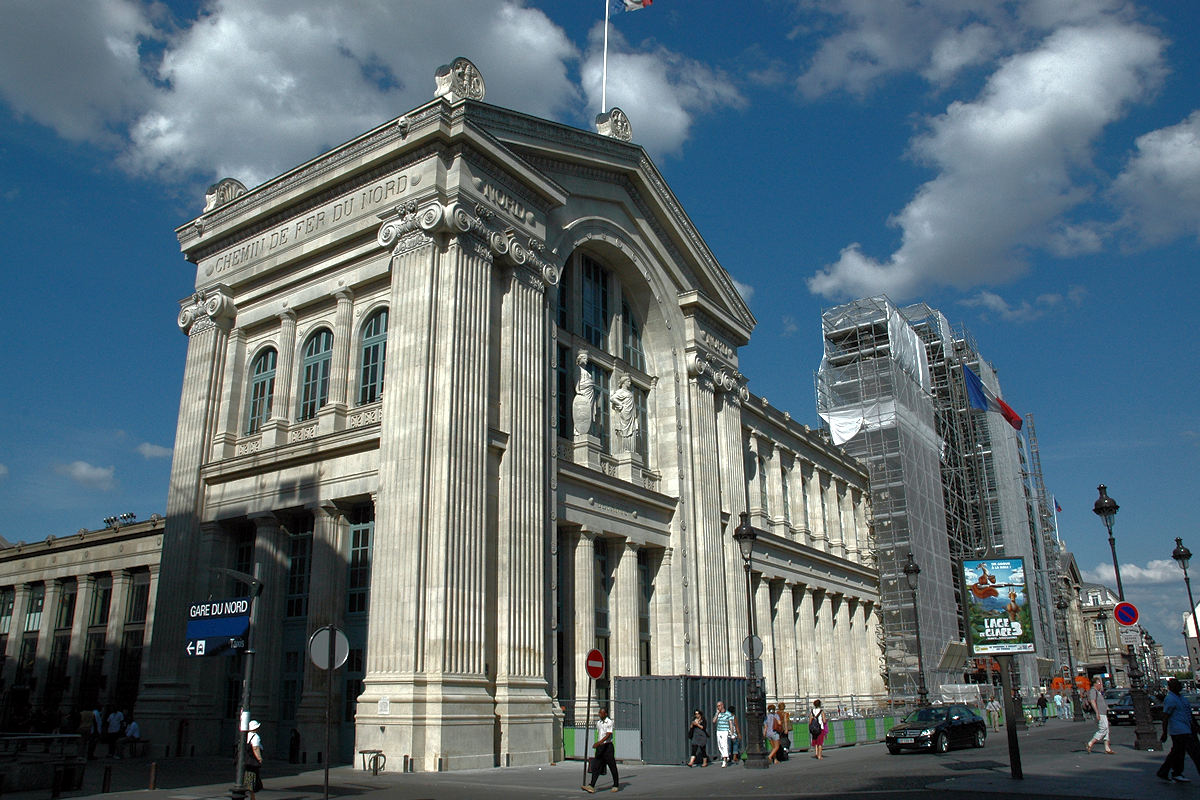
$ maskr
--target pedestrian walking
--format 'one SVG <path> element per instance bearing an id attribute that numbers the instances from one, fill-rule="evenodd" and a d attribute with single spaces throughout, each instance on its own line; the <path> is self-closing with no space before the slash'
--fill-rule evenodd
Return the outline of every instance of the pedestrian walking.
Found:
<path id="1" fill-rule="evenodd" d="M 1110 745 L 1109 730 L 1109 722 L 1107 716 L 1107 704 L 1104 696 L 1102 679 L 1096 677 L 1087 695 L 1091 710 L 1095 714 L 1098 728 L 1086 745 L 1087 752 L 1091 754 L 1094 744 L 1103 740 L 1106 754 L 1115 754 Z"/>
<path id="2" fill-rule="evenodd" d="M 1189 701 L 1181 695 L 1182 683 L 1176 678 L 1170 678 L 1167 683 L 1168 693 L 1163 703 L 1163 724 L 1161 740 L 1165 742 L 1169 734 L 1172 742 L 1171 749 L 1156 774 L 1163 781 L 1183 783 L 1190 782 L 1183 774 L 1185 754 L 1189 756 L 1200 772 L 1200 746 L 1194 733 L 1195 726 Z"/>
<path id="3" fill-rule="evenodd" d="M 782 729 L 782 721 L 776 712 L 776 708 L 774 704 L 770 704 L 767 709 L 768 713 L 764 721 L 763 730 L 763 735 L 771 744 L 771 748 L 768 754 L 768 761 L 773 764 L 779 762 L 777 757 L 780 746 L 780 733 Z"/>
<path id="4" fill-rule="evenodd" d="M 600 775 L 607 769 L 612 774 L 613 784 L 610 791 L 616 792 L 620 789 L 618 772 L 613 741 L 614 724 L 605 708 L 599 708 L 596 725 L 597 741 L 592 745 L 595 752 L 592 759 L 592 776 L 589 785 L 585 785 L 581 788 L 588 793 L 594 793 L 596 784 Z"/>
<path id="5" fill-rule="evenodd" d="M 784 703 L 780 702 L 777 706 L 777 713 L 781 720 L 780 741 L 780 746 L 777 757 L 779 761 L 784 761 L 788 760 L 792 743 L 791 738 L 792 727 L 790 715 L 787 711 Z"/>
<path id="6" fill-rule="evenodd" d="M 1059 719 L 1064 719 L 1063 705 L 1064 701 L 1063 697 L 1061 693 L 1056 693 L 1054 697 L 1055 711 L 1055 717 Z"/>
<path id="7" fill-rule="evenodd" d="M 717 712 L 713 719 L 713 729 L 716 735 L 719 753 L 722 759 L 722 768 L 728 767 L 731 753 L 731 741 L 733 737 L 733 730 L 736 723 L 731 712 L 727 710 L 723 701 L 717 701 Z"/>
<path id="8" fill-rule="evenodd" d="M 256 792 L 263 788 L 260 772 L 264 760 L 261 739 L 258 731 L 262 725 L 256 720 L 250 720 L 243 745 L 245 750 L 242 783 L 251 800 L 255 800 Z"/>
<path id="9" fill-rule="evenodd" d="M 1036 702 L 1040 715 L 1040 726 L 1044 726 L 1048 716 L 1048 702 L 1044 692 L 1039 694 L 1038 700 Z"/>
<path id="10" fill-rule="evenodd" d="M 823 759 L 823 747 L 828 730 L 827 721 L 819 699 L 815 699 L 809 714 L 809 719 L 808 723 L 811 743 L 814 751 L 813 758 Z"/>
<path id="11" fill-rule="evenodd" d="M 109 758 L 114 758 L 116 754 L 116 743 L 123 733 L 124 729 L 124 714 L 120 710 L 109 707 L 109 712 L 105 721 L 105 729 L 104 740 L 107 746 Z"/>
<path id="12" fill-rule="evenodd" d="M 690 758 L 686 765 L 690 767 L 695 766 L 698 759 L 702 760 L 701 767 L 708 767 L 707 747 L 709 738 L 704 717 L 700 709 L 696 709 L 688 728 L 687 736 L 690 744 L 691 752 Z"/>
<path id="13" fill-rule="evenodd" d="M 1000 720 L 1002 712 L 1002 707 L 997 697 L 993 696 L 988 702 L 985 707 L 987 714 L 989 724 L 993 732 L 999 731 L 1000 727 Z"/>
<path id="14" fill-rule="evenodd" d="M 742 739 L 736 717 L 736 708 L 732 705 L 728 707 L 732 729 L 730 736 L 730 747 L 731 759 L 735 762 L 740 763 L 741 759 L 742 745 Z"/>

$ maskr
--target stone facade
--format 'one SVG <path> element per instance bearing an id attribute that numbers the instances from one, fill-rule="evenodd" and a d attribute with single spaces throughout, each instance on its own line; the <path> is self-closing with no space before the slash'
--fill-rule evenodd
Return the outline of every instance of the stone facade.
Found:
<path id="1" fill-rule="evenodd" d="M 306 638 L 319 626 L 336 623 L 350 638 L 350 659 L 335 677 L 335 760 L 374 747 L 421 770 L 543 763 L 561 758 L 562 706 L 585 694 L 582 658 L 592 646 L 607 651 L 611 675 L 741 675 L 747 597 L 742 562 L 731 534 L 743 510 L 762 531 L 751 582 L 769 696 L 879 694 L 878 586 L 864 468 L 748 390 L 737 359 L 756 321 L 643 150 L 619 138 L 582 131 L 482 103 L 482 77 L 457 63 L 439 71 L 439 97 L 271 181 L 228 199 L 177 230 L 185 257 L 197 266 L 195 294 L 183 302 L 178 322 L 189 340 L 168 507 L 158 634 L 139 709 L 151 732 L 185 716 L 193 744 L 214 749 L 232 742 L 237 668 L 185 656 L 183 642 L 188 601 L 238 591 L 208 566 L 262 571 L 251 712 L 264 723 L 268 749 L 282 754 L 291 742 L 310 763 L 321 755 L 326 674 L 307 665 Z"/>
<path id="2" fill-rule="evenodd" d="M 40 542 L 16 544 L 0 551 L 0 730 L 25 730 L 27 722 L 42 733 L 58 727 L 77 711 L 112 705 L 126 710 L 133 706 L 149 655 L 165 521 L 155 514 L 149 520 L 111 526 L 60 537 L 50 535 Z"/>

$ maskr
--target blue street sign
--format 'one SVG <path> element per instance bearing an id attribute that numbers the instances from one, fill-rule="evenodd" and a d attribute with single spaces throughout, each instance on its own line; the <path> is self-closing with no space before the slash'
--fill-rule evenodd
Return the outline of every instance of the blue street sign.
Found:
<path id="1" fill-rule="evenodd" d="M 249 614 L 250 603 L 249 598 L 235 598 L 226 600 L 194 603 L 189 607 L 189 620 L 187 624 L 185 649 L 188 656 L 204 656 L 222 653 L 229 654 L 245 648 L 250 619 Z"/>

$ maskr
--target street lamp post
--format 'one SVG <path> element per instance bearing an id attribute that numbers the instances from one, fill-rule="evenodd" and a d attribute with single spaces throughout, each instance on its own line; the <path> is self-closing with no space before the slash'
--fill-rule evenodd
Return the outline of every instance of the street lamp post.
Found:
<path id="1" fill-rule="evenodd" d="M 765 714 L 765 702 L 754 663 L 755 657 L 755 644 L 758 640 L 754 613 L 751 577 L 751 565 L 757 530 L 748 522 L 748 512 L 741 512 L 740 517 L 741 521 L 733 534 L 744 562 L 746 582 L 747 615 L 749 636 L 746 647 L 747 665 L 746 727 L 747 749 L 746 768 L 767 769 L 770 765 L 763 747 L 762 727 Z"/>
<path id="2" fill-rule="evenodd" d="M 1110 684 L 1107 688 L 1117 688 L 1115 670 L 1112 665 L 1111 652 L 1110 654 L 1111 643 L 1108 626 L 1109 615 L 1103 608 L 1097 612 L 1096 617 L 1097 621 L 1101 623 L 1106 666 Z"/>
<path id="3" fill-rule="evenodd" d="M 928 704 L 928 692 L 925 681 L 919 614 L 919 610 L 917 602 L 917 592 L 920 568 L 914 561 L 912 553 L 909 551 L 907 563 L 903 567 L 904 574 L 912 595 L 914 617 L 916 625 L 918 668 L 918 687 L 919 703 L 922 707 Z"/>
<path id="4" fill-rule="evenodd" d="M 1135 738 L 1134 747 L 1138 750 L 1153 750 L 1159 748 L 1159 741 L 1152 727 L 1148 700 L 1142 682 L 1143 675 L 1138 665 L 1133 646 L 1129 645 L 1126 652 L 1131 697 L 1133 705 L 1135 725 Z M 1106 528 L 1113 560 L 1115 578 L 1120 599 L 1125 601 L 1113 533 L 1113 523 L 1120 506 L 1108 495 L 1106 485 L 1100 484 L 1098 488 L 1099 495 L 1092 510 L 1101 518 Z"/>
<path id="5" fill-rule="evenodd" d="M 1081 702 L 1075 677 L 1075 670 L 1070 639 L 1069 614 L 1070 601 L 1065 597 L 1060 596 L 1056 602 L 1056 606 L 1062 614 L 1067 650 L 1069 674 L 1071 689 L 1071 701 L 1073 712 L 1073 721 L 1084 721 Z"/>
<path id="6" fill-rule="evenodd" d="M 1184 546 L 1180 537 L 1176 537 L 1176 547 L 1172 553 L 1172 557 L 1179 565 L 1183 572 L 1189 600 L 1189 606 L 1193 621 L 1195 634 L 1200 642 L 1200 623 L 1197 619 L 1197 614 L 1189 579 L 1188 567 L 1192 553 Z M 1185 626 L 1185 645 L 1189 657 L 1189 661 L 1194 681 L 1197 676 L 1197 668 L 1192 658 L 1192 650 L 1189 645 Z"/>

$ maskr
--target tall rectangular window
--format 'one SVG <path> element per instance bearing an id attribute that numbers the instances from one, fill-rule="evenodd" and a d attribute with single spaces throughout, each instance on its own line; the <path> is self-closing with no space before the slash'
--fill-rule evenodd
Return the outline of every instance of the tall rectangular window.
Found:
<path id="1" fill-rule="evenodd" d="M 558 287 L 556 317 L 558 327 L 564 331 L 570 331 L 571 279 L 571 270 L 569 265 L 562 270 Z"/>
<path id="2" fill-rule="evenodd" d="M 645 548 L 637 550 L 637 563 L 639 587 L 638 602 L 639 640 L 639 667 L 641 675 L 651 675 L 651 617 L 650 610 L 653 597 L 653 588 L 649 553 Z"/>
<path id="3" fill-rule="evenodd" d="M 623 300 L 621 305 L 622 313 L 622 352 L 624 360 L 637 369 L 644 372 L 646 367 L 642 341 L 641 329 L 628 303 Z"/>
<path id="4" fill-rule="evenodd" d="M 388 309 L 381 309 L 371 316 L 363 328 L 362 338 L 359 405 L 371 403 L 380 398 L 383 390 L 387 335 Z"/>
<path id="5" fill-rule="evenodd" d="M 1109 646 L 1106 622 L 1097 620 L 1093 622 L 1093 648 L 1107 649 Z"/>
<path id="6" fill-rule="evenodd" d="M 645 390 L 635 384 L 632 388 L 637 416 L 639 421 L 639 433 L 636 443 L 636 451 L 641 455 L 644 462 L 648 462 L 648 442 L 649 438 L 647 404 L 647 395 Z"/>
<path id="7" fill-rule="evenodd" d="M 368 610 L 370 575 L 374 525 L 373 512 L 369 508 L 365 511 L 358 510 L 349 527 L 350 548 L 348 572 L 346 610 L 347 614 L 364 613 Z"/>
<path id="8" fill-rule="evenodd" d="M 112 575 L 103 575 L 96 578 L 95 582 L 92 605 L 89 614 L 89 627 L 107 626 L 112 592 Z"/>
<path id="9" fill-rule="evenodd" d="M 766 470 L 766 460 L 761 454 L 758 458 L 758 472 L 759 492 L 761 500 L 761 508 L 763 516 L 769 519 L 770 513 L 769 491 Z"/>
<path id="10" fill-rule="evenodd" d="M 45 584 L 37 584 L 30 587 L 28 594 L 24 627 L 24 632 L 36 632 L 40 629 L 45 597 Z"/>
<path id="11" fill-rule="evenodd" d="M 127 623 L 144 623 L 147 617 L 149 600 L 150 582 L 150 573 L 146 571 L 140 571 L 133 574 L 129 589 L 130 593 L 127 615 Z"/>
<path id="12" fill-rule="evenodd" d="M 249 402 L 246 431 L 249 435 L 257 432 L 270 419 L 272 407 L 277 355 L 274 349 L 269 348 L 258 355 L 251 366 Z"/>
<path id="13" fill-rule="evenodd" d="M 15 589 L 11 587 L 6 587 L 0 590 L 0 634 L 8 634 L 10 630 L 14 607 L 15 593 Z"/>
<path id="14" fill-rule="evenodd" d="M 305 345 L 302 362 L 301 401 L 299 420 L 313 419 L 320 408 L 324 407 L 328 402 L 333 340 L 333 333 L 327 329 L 320 329 L 310 336 Z"/>
<path id="15" fill-rule="evenodd" d="M 312 529 L 289 535 L 289 569 L 285 604 L 287 617 L 300 618 L 307 616 L 307 604 L 309 592 L 309 581 L 311 561 Z"/>
<path id="16" fill-rule="evenodd" d="M 594 591 L 595 625 L 597 636 L 607 636 L 609 632 L 609 595 L 611 587 L 611 566 L 609 558 L 608 546 L 605 540 L 597 538 L 594 543 L 595 565 Z"/>
<path id="17" fill-rule="evenodd" d="M 59 604 L 56 614 L 55 629 L 59 630 L 71 628 L 73 624 L 77 595 L 77 584 L 75 580 L 64 581 L 61 587 L 59 599 Z"/>
<path id="18" fill-rule="evenodd" d="M 593 362 L 589 362 L 586 367 L 595 382 L 597 391 L 595 416 L 590 433 L 600 440 L 602 450 L 608 453 L 610 442 L 610 422 L 609 387 L 610 373 L 606 370 Z"/>
<path id="19" fill-rule="evenodd" d="M 791 523 L 790 508 L 789 477 L 789 471 L 783 463 L 781 457 L 780 462 L 781 467 L 782 507 L 782 514 L 785 521 L 789 524 Z"/>
<path id="20" fill-rule="evenodd" d="M 571 412 L 571 403 L 573 399 L 573 386 L 572 382 L 573 362 L 570 348 L 562 345 L 557 345 L 557 364 L 555 370 L 557 395 L 556 402 L 557 424 L 558 435 L 569 439 L 573 438 L 573 420 Z"/>
<path id="21" fill-rule="evenodd" d="M 584 337 L 591 345 L 607 352 L 607 342 L 610 322 L 608 284 L 608 272 L 599 263 L 586 256 L 582 256 L 582 332 Z"/>

